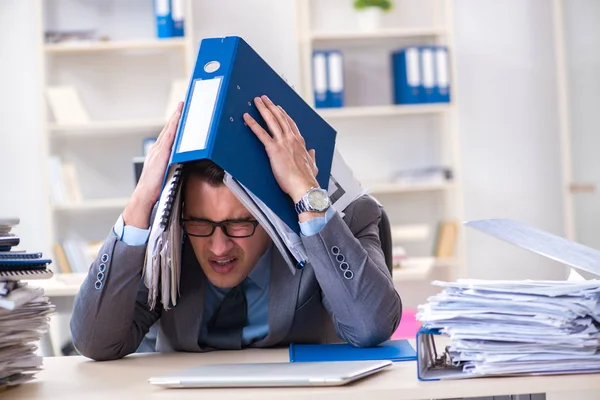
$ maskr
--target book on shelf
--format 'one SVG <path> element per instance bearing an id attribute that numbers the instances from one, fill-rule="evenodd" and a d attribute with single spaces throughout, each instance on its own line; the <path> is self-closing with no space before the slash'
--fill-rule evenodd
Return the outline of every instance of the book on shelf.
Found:
<path id="1" fill-rule="evenodd" d="M 82 100 L 76 87 L 68 85 L 62 86 L 48 86 L 45 91 L 48 105 L 52 112 L 55 122 L 62 125 L 85 125 L 89 124 L 91 120 L 88 112 Z"/>
<path id="2" fill-rule="evenodd" d="M 70 162 L 64 162 L 57 156 L 49 156 L 49 170 L 50 196 L 52 203 L 57 205 L 62 204 L 78 204 L 83 201 L 83 197 L 76 168 L 74 164 Z"/>
<path id="3" fill-rule="evenodd" d="M 438 258 L 452 258 L 455 254 L 455 249 L 458 238 L 458 221 L 443 221 L 439 223 L 434 249 L 434 255 Z"/>
<path id="4" fill-rule="evenodd" d="M 60 273 L 83 273 L 88 271 L 89 267 L 95 260 L 102 244 L 102 241 L 88 241 L 78 238 L 68 238 L 54 244 L 54 256 L 59 265 L 59 269 Z"/>
<path id="5" fill-rule="evenodd" d="M 444 46 L 413 46 L 396 50 L 391 56 L 394 104 L 446 103 L 450 102 L 450 78 L 448 48 Z"/>
<path id="6" fill-rule="evenodd" d="M 453 177 L 453 171 L 449 168 L 438 166 L 430 166 L 428 167 L 418 168 L 398 171 L 393 174 L 392 181 L 397 184 L 409 186 L 414 185 L 424 185 L 443 184 L 452 181 Z"/>

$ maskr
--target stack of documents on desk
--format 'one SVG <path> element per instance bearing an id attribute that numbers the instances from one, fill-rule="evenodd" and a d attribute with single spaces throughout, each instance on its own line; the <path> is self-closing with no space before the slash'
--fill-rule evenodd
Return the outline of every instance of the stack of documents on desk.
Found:
<path id="1" fill-rule="evenodd" d="M 27 279 L 38 279 L 51 277 L 52 273 L 48 269 L 51 260 L 43 259 L 41 253 L 31 253 L 13 248 L 14 240 L 10 246 L 5 246 L 0 253 L 0 387 L 14 385 L 30 380 L 42 365 L 42 358 L 35 354 L 38 347 L 34 344 L 39 341 L 48 327 L 49 314 L 55 309 L 44 295 L 43 289 L 29 286 L 20 280 Z M 5 236 L 9 234 L 11 229 L 20 222 L 16 217 L 12 219 L 0 219 L 0 232 L 4 232 Z"/>
<path id="2" fill-rule="evenodd" d="M 475 375 L 520 374 L 540 374 L 600 371 L 600 281 L 571 282 L 567 281 L 494 281 L 460 280 L 454 283 L 437 281 L 433 284 L 445 287 L 441 293 L 430 298 L 427 304 L 420 306 L 417 318 L 422 321 L 424 329 L 437 329 L 450 337 L 451 342 L 446 351 L 453 365 L 462 367 L 463 372 Z"/>

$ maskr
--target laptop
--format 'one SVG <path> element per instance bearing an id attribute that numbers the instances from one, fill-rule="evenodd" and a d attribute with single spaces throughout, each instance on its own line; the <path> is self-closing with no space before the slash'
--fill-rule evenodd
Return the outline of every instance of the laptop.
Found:
<path id="1" fill-rule="evenodd" d="M 212 364 L 199 366 L 178 371 L 168 374 L 149 378 L 149 383 L 160 386 L 170 388 L 249 387 L 333 386 L 343 385 L 378 372 L 392 365 L 390 360 L 374 360 L 372 361 L 351 361 L 283 363 Z"/>

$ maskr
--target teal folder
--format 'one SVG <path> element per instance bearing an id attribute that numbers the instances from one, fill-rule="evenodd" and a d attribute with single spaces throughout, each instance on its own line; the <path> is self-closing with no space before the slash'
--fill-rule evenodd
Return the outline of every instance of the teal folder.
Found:
<path id="1" fill-rule="evenodd" d="M 407 340 L 389 340 L 376 347 L 359 348 L 348 344 L 291 344 L 289 350 L 290 362 L 309 362 L 332 361 L 348 361 L 371 360 L 389 360 L 395 362 L 416 360 L 416 353 L 413 347 L 409 344 Z"/>

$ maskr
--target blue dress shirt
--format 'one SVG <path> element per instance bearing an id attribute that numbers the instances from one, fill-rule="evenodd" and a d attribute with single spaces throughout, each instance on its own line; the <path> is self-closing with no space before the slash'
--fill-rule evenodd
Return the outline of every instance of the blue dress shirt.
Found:
<path id="1" fill-rule="evenodd" d="M 242 285 L 246 297 L 248 310 L 248 318 L 247 325 L 243 328 L 242 337 L 243 344 L 247 345 L 266 337 L 268 333 L 268 300 L 270 276 L 270 269 L 273 247 L 272 243 L 267 250 L 261 257 L 256 265 Z M 126 226 L 121 215 L 113 227 L 114 234 L 124 243 L 131 246 L 137 246 L 144 245 L 148 240 L 150 229 L 142 229 L 131 226 Z M 228 290 L 219 288 L 207 281 L 207 287 L 205 300 L 203 321 L 208 321 L 215 311 Z M 323 217 L 318 217 L 299 223 L 302 235 L 309 236 L 319 233 L 336 212 L 331 206 Z M 206 323 L 203 322 L 200 333 L 200 339 L 206 336 Z"/>

